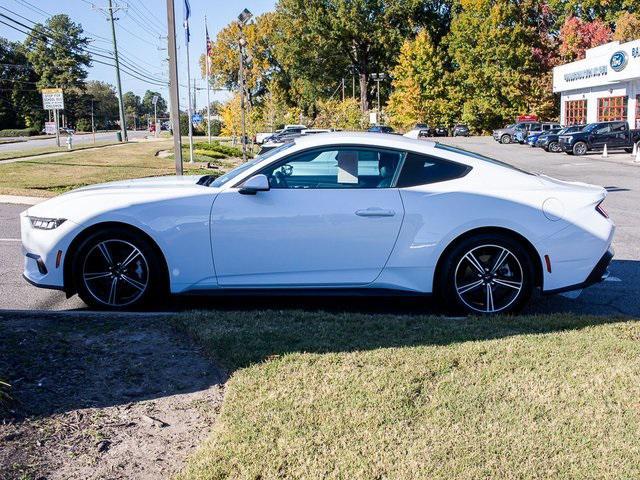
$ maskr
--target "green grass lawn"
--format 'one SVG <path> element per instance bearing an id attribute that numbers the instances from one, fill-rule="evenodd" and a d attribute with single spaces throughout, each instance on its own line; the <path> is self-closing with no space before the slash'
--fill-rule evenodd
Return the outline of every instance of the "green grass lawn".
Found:
<path id="1" fill-rule="evenodd" d="M 43 196 L 52 196 L 82 186 L 110 181 L 152 176 L 176 174 L 173 158 L 161 158 L 155 155 L 160 151 L 173 149 L 173 142 L 169 140 L 159 141 L 122 144 L 93 150 L 77 150 L 53 157 L 42 157 L 11 163 L 0 164 L 0 194 Z M 220 168 L 214 170 L 204 168 L 202 163 L 184 164 L 184 174 L 208 174 L 219 175 L 235 165 L 232 161 L 219 160 L 212 162 Z"/>
<path id="2" fill-rule="evenodd" d="M 640 325 L 636 320 L 560 315 L 492 319 L 449 319 L 434 317 L 269 311 L 265 312 L 217 312 L 184 314 L 174 319 L 178 328 L 188 332 L 230 372 L 223 409 L 210 438 L 191 459 L 180 478 L 343 478 L 347 479 L 418 478 L 440 479 L 517 478 L 640 478 Z"/>

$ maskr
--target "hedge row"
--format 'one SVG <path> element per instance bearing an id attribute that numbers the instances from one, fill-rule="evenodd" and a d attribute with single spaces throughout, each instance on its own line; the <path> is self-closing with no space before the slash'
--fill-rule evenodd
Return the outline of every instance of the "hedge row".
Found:
<path id="1" fill-rule="evenodd" d="M 23 129 L 6 129 L 0 130 L 0 137 L 18 137 L 38 135 L 40 133 L 38 129 L 34 128 L 25 128 Z"/>
<path id="2" fill-rule="evenodd" d="M 199 150 L 203 150 L 220 153 L 228 157 L 242 157 L 242 151 L 241 149 L 221 144 L 217 141 L 210 144 L 206 142 L 199 142 L 194 144 L 194 148 Z"/>

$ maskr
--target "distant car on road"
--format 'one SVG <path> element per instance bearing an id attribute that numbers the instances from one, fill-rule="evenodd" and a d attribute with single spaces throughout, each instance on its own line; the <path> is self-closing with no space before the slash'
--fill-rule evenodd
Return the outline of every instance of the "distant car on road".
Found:
<path id="1" fill-rule="evenodd" d="M 571 125 L 573 126 L 566 127 L 556 132 L 552 131 L 542 135 L 537 138 L 535 146 L 542 148 L 546 151 L 555 153 L 562 152 L 562 148 L 559 142 L 559 135 L 571 133 L 580 131 L 586 125 Z"/>
<path id="2" fill-rule="evenodd" d="M 462 136 L 469 137 L 470 133 L 469 127 L 465 124 L 457 124 L 453 127 L 452 134 L 453 137 Z"/>
<path id="3" fill-rule="evenodd" d="M 434 128 L 433 136 L 438 137 L 447 137 L 449 134 L 448 128 L 444 126 L 440 125 L 439 125 Z"/>
<path id="4" fill-rule="evenodd" d="M 599 122 L 586 125 L 583 129 L 577 132 L 564 134 L 559 136 L 559 140 L 563 151 L 572 155 L 583 155 L 592 150 L 603 150 L 606 144 L 608 150 L 618 149 L 622 149 L 629 153 L 632 152 L 634 144 L 640 146 L 640 130 L 636 129 L 630 129 L 627 121 L 611 121 L 609 122 Z"/>
<path id="5" fill-rule="evenodd" d="M 394 133 L 394 129 L 392 127 L 383 125 L 376 125 L 369 127 L 368 132 L 375 133 Z"/>
<path id="6" fill-rule="evenodd" d="M 259 290 L 275 294 L 295 292 L 324 293 L 337 290 L 372 295 L 382 292 L 436 296 L 453 311 L 486 315 L 514 312 L 524 306 L 536 288 L 547 294 L 582 288 L 602 280 L 612 256 L 614 225 L 600 206 L 608 193 L 600 186 L 562 181 L 528 173 L 487 157 L 439 143 L 371 133 L 330 133 L 300 137 L 223 175 L 169 176 L 119 181 L 77 189 L 28 208 L 20 215 L 25 279 L 38 287 L 63 290 L 69 296 L 77 293 L 91 308 L 123 310 L 156 306 L 171 294 L 250 294 Z"/>

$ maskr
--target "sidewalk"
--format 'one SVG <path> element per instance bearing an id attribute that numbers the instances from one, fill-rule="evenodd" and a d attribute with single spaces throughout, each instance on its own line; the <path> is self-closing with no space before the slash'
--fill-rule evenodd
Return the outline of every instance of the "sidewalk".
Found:
<path id="1" fill-rule="evenodd" d="M 0 195 L 0 204 L 10 204 L 31 205 L 35 205 L 48 199 L 45 197 L 19 196 L 16 195 Z"/>

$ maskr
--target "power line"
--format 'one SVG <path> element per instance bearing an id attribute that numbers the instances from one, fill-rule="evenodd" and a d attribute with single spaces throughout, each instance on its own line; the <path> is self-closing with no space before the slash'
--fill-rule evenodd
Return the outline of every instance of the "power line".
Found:
<path id="1" fill-rule="evenodd" d="M 148 18 L 154 21 L 160 26 L 163 31 L 166 29 L 166 23 L 159 20 L 151 10 L 145 5 L 144 1 L 143 0 L 140 4 L 143 9 L 148 13 Z M 138 7 L 136 7 L 131 3 L 130 4 L 134 9 Z M 131 0 L 134 1 L 136 0 Z"/>

